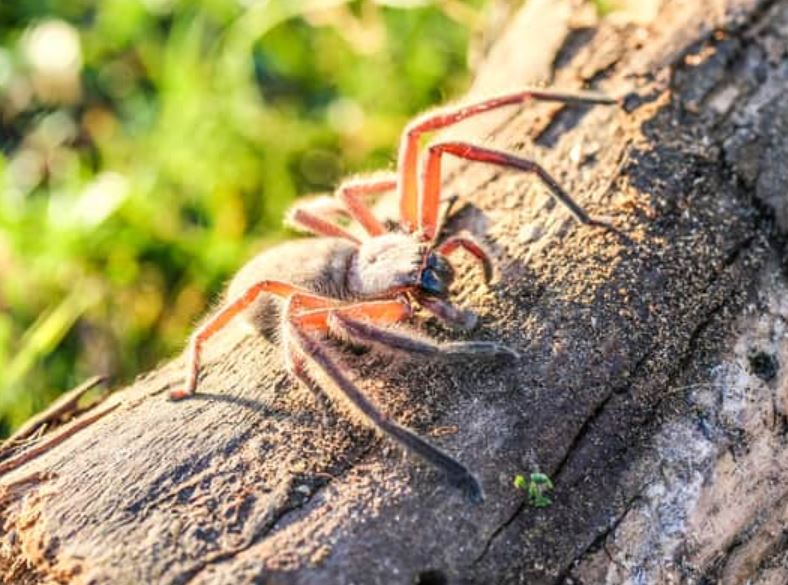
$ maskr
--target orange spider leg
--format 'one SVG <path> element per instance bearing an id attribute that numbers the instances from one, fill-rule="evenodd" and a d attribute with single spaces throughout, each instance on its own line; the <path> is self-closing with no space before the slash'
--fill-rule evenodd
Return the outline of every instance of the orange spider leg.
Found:
<path id="1" fill-rule="evenodd" d="M 321 299 L 315 295 L 287 283 L 273 280 L 265 280 L 257 283 L 248 288 L 243 294 L 231 302 L 196 330 L 191 339 L 188 358 L 188 375 L 185 387 L 169 393 L 170 399 L 177 400 L 187 397 L 196 391 L 203 344 L 237 315 L 254 302 L 261 294 L 266 293 L 282 298 L 297 294 L 301 297 L 303 301 L 317 306 Z M 332 302 L 326 298 L 325 303 Z"/>
<path id="2" fill-rule="evenodd" d="M 444 256 L 448 256 L 457 249 L 462 248 L 476 258 L 482 265 L 484 273 L 485 282 L 490 283 L 493 273 L 493 264 L 487 252 L 467 233 L 462 233 L 448 238 L 437 247 L 436 251 Z"/>
<path id="3" fill-rule="evenodd" d="M 296 304 L 299 300 L 300 295 L 293 295 L 290 306 L 291 321 L 306 330 L 329 331 L 332 317 L 338 316 L 369 321 L 381 324 L 392 324 L 400 322 L 410 317 L 412 313 L 412 309 L 408 303 L 402 300 L 385 300 L 367 301 L 350 304 L 343 306 L 325 307 L 304 311 Z"/>
<path id="4" fill-rule="evenodd" d="M 358 179 L 346 182 L 339 187 L 337 195 L 345 205 L 352 217 L 358 221 L 370 235 L 374 236 L 383 234 L 387 231 L 385 227 L 373 214 L 366 204 L 361 200 L 362 196 L 381 193 L 396 188 L 397 182 L 395 177 L 387 176 L 386 177 Z"/>
<path id="5" fill-rule="evenodd" d="M 500 166 L 510 167 L 535 174 L 549 189 L 553 197 L 563 204 L 578 221 L 586 225 L 592 225 L 610 228 L 606 223 L 589 217 L 582 207 L 574 201 L 571 197 L 546 170 L 536 162 L 499 151 L 486 148 L 463 142 L 447 142 L 435 144 L 429 147 L 423 182 L 424 198 L 429 201 L 438 200 L 441 183 L 441 156 L 446 153 L 468 160 L 488 163 Z M 433 238 L 435 231 L 435 225 L 430 216 L 424 228 L 425 234 Z"/>
<path id="6" fill-rule="evenodd" d="M 293 375 L 313 390 L 316 386 L 306 369 L 306 360 L 318 368 L 331 380 L 340 397 L 351 404 L 358 413 L 374 426 L 445 473 L 451 484 L 461 488 L 473 503 L 483 502 L 483 492 L 478 481 L 466 467 L 410 430 L 393 421 L 365 396 L 362 390 L 351 381 L 326 351 L 322 341 L 310 335 L 311 331 L 332 332 L 358 341 L 376 343 L 393 349 L 426 356 L 443 356 L 462 359 L 477 357 L 518 359 L 520 355 L 505 346 L 492 342 L 460 342 L 439 344 L 404 333 L 381 328 L 380 324 L 394 323 L 402 320 L 411 314 L 409 303 L 403 300 L 372 301 L 356 303 L 342 307 L 328 307 L 297 313 L 298 309 L 292 309 L 297 294 L 289 300 L 286 345 L 286 360 Z"/>
<path id="7" fill-rule="evenodd" d="M 315 388 L 315 384 L 306 370 L 305 362 L 309 362 L 331 380 L 335 395 L 352 407 L 362 420 L 384 433 L 443 472 L 451 484 L 460 487 L 472 503 L 480 503 L 484 500 L 483 491 L 478 481 L 468 469 L 452 457 L 434 446 L 409 429 L 398 424 L 379 409 L 345 374 L 332 358 L 321 341 L 310 335 L 303 321 L 295 317 L 289 319 L 288 334 L 287 359 L 293 374 L 309 388 Z M 360 309 L 369 303 L 360 303 L 346 308 Z M 390 304 L 399 302 L 402 307 L 406 304 L 398 301 L 386 301 Z"/>
<path id="8" fill-rule="evenodd" d="M 344 238 L 359 244 L 359 239 L 343 228 L 327 218 L 328 216 L 348 215 L 360 223 L 367 233 L 373 236 L 382 234 L 387 231 L 383 223 L 378 220 L 363 201 L 363 197 L 381 193 L 396 188 L 396 177 L 392 175 L 382 175 L 351 180 L 339 185 L 334 197 L 323 196 L 297 203 L 289 212 L 286 221 L 290 226 L 318 235 Z"/>
<path id="9" fill-rule="evenodd" d="M 343 228 L 338 225 L 324 219 L 302 208 L 296 207 L 287 215 L 286 223 L 294 227 L 316 235 L 346 239 L 357 244 L 361 244 L 360 240 Z"/>
<path id="10" fill-rule="evenodd" d="M 449 107 L 426 113 L 408 124 L 401 138 L 398 158 L 399 194 L 401 223 L 409 231 L 415 231 L 419 226 L 424 227 L 437 219 L 438 199 L 422 200 L 421 207 L 421 223 L 419 219 L 418 183 L 419 149 L 420 141 L 423 134 L 444 128 L 478 114 L 509 105 L 517 104 L 529 99 L 533 100 L 563 102 L 569 104 L 602 104 L 611 105 L 617 103 L 615 99 L 596 94 L 567 94 L 554 92 L 533 90 L 525 90 L 494 97 L 472 104 Z"/>
<path id="11" fill-rule="evenodd" d="M 339 300 L 300 290 L 288 297 L 288 303 L 286 312 L 288 315 L 300 311 L 326 308 L 334 306 L 341 302 Z"/>

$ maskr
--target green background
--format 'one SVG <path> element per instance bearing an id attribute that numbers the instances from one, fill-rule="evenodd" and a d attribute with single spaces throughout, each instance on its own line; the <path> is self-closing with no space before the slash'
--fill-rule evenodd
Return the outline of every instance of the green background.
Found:
<path id="1" fill-rule="evenodd" d="M 467 60 L 469 43 L 489 19 L 486 0 L 436 2 L 310 0 L 103 0 L 29 0 L 0 3 L 0 145 L 0 438 L 65 390 L 96 374 L 109 375 L 116 386 L 180 351 L 195 321 L 206 312 L 231 274 L 256 251 L 292 234 L 283 230 L 280 217 L 298 195 L 330 189 L 345 175 L 393 166 L 398 134 L 412 114 L 461 94 L 470 81 Z"/>

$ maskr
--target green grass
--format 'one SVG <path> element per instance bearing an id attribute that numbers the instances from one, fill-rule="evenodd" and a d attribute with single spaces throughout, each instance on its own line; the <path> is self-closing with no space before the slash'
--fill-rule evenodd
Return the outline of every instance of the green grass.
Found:
<path id="1" fill-rule="evenodd" d="M 33 0 L 0 4 L 0 141 L 0 437 L 6 434 L 62 392 L 94 374 L 109 374 L 118 385 L 180 350 L 193 325 L 232 274 L 253 252 L 289 235 L 281 227 L 281 215 L 298 195 L 330 189 L 343 175 L 392 166 L 398 133 L 412 114 L 461 93 L 469 81 L 465 56 L 473 22 L 477 22 L 485 1 L 460 2 L 399 2 L 180 0 Z M 76 39 L 78 61 L 68 59 Z"/>

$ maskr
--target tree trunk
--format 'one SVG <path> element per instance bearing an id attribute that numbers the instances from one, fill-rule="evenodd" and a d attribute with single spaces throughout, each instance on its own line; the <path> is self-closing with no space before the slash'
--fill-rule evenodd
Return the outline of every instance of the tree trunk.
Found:
<path id="1" fill-rule="evenodd" d="M 462 264 L 455 300 L 481 314 L 481 327 L 469 337 L 504 341 L 524 354 L 519 365 L 429 363 L 342 351 L 340 358 L 383 409 L 460 459 L 481 478 L 486 503 L 471 506 L 434 471 L 285 376 L 277 348 L 233 326 L 209 344 L 201 394 L 186 402 L 168 403 L 165 392 L 182 382 L 182 358 L 148 374 L 76 420 L 24 448 L 6 451 L 0 466 L 0 571 L 10 583 L 488 583 L 723 583 L 784 584 L 788 578 L 788 358 L 788 300 L 781 234 L 788 226 L 788 3 L 771 0 L 640 1 L 641 11 L 597 20 L 589 6 L 566 0 L 529 0 L 491 50 L 471 94 L 482 94 L 542 82 L 563 89 L 588 86 L 622 98 L 623 108 L 566 108 L 552 104 L 515 108 L 454 129 L 451 135 L 486 142 L 538 160 L 593 214 L 607 217 L 625 236 L 577 224 L 531 177 L 469 163 L 456 166 L 446 184 L 462 201 L 451 227 L 471 229 L 485 242 L 499 263 L 499 279 L 486 289 L 470 262 Z M 534 507 L 512 479 L 535 472 L 547 474 L 555 485 L 550 506 Z M 428 321 L 423 328 L 440 339 L 461 337 Z"/>

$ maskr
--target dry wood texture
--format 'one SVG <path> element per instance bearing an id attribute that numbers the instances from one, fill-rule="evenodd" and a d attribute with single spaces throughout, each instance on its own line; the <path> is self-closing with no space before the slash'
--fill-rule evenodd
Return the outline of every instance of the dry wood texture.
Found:
<path id="1" fill-rule="evenodd" d="M 93 422 L 43 453 L 25 457 L 35 445 L 7 452 L 0 484 L 0 570 L 7 582 L 162 583 L 687 583 L 786 583 L 788 498 L 788 341 L 788 313 L 781 230 L 788 226 L 788 98 L 788 2 L 760 0 L 656 0 L 648 10 L 598 20 L 589 5 L 561 0 L 530 0 L 502 34 L 479 73 L 472 95 L 541 82 L 563 89 L 589 86 L 623 98 L 624 108 L 567 109 L 555 105 L 515 108 L 451 132 L 539 159 L 594 214 L 607 216 L 629 239 L 577 224 L 529 177 L 473 165 L 457 165 L 446 183 L 464 202 L 452 224 L 472 230 L 487 243 L 500 264 L 500 279 L 487 289 L 470 263 L 464 264 L 455 297 L 480 313 L 482 325 L 472 338 L 502 340 L 524 353 L 520 365 L 418 363 L 371 353 L 337 352 L 386 411 L 426 435 L 467 464 L 481 478 L 487 500 L 472 507 L 431 469 L 349 419 L 341 409 L 297 386 L 285 377 L 276 348 L 233 327 L 211 346 L 200 396 L 170 404 L 165 392 L 182 381 L 180 358 L 110 396 Z M 536 510 L 512 484 L 515 475 L 540 470 L 556 485 L 552 506 Z M 430 321 L 423 326 L 438 338 L 457 338 Z"/>

